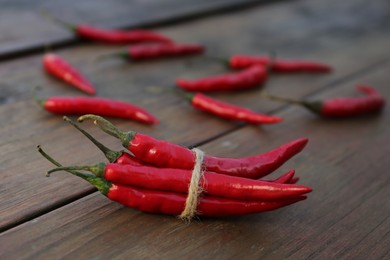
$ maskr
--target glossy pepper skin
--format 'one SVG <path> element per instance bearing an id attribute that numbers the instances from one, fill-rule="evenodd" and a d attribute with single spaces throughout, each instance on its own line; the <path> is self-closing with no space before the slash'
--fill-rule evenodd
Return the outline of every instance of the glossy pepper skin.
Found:
<path id="1" fill-rule="evenodd" d="M 208 172 L 204 172 L 200 185 L 205 194 L 212 196 L 228 198 L 240 200 L 283 200 L 310 192 L 311 188 L 305 186 L 301 186 L 293 184 L 283 184 L 258 180 L 254 180 Z M 191 170 L 163 168 L 158 168 L 150 166 L 145 166 L 123 165 L 115 163 L 105 165 L 104 169 L 96 173 L 108 181 L 119 184 L 135 186 L 152 190 L 169 191 L 179 193 L 187 193 L 192 174 Z"/>
<path id="2" fill-rule="evenodd" d="M 93 97 L 66 97 L 58 96 L 56 97 L 51 97 L 41 101 L 40 102 L 44 109 L 54 114 L 69 115 L 79 115 L 87 113 L 92 113 L 100 115 L 127 119 L 131 119 L 137 121 L 148 124 L 155 124 L 159 122 L 155 117 L 145 110 L 130 103 L 112 99 Z"/>
<path id="3" fill-rule="evenodd" d="M 298 153 L 306 146 L 308 139 L 306 138 L 301 138 L 285 144 L 277 148 L 262 154 L 241 158 L 225 158 L 210 156 L 205 157 L 204 163 L 209 171 L 226 174 L 227 175 L 238 176 L 253 179 L 257 179 L 267 175 L 275 170 L 285 163 L 285 162 Z"/>
<path id="4" fill-rule="evenodd" d="M 143 212 L 152 213 L 157 213 L 171 215 L 180 215 L 184 208 L 186 199 L 186 195 L 184 194 L 171 192 L 150 190 L 117 184 L 112 184 L 105 195 L 110 199 L 126 206 L 137 209 Z M 229 216 L 238 216 L 257 213 L 274 210 L 297 202 L 306 199 L 306 197 L 302 196 L 280 201 L 244 201 L 208 196 L 201 196 L 197 209 L 197 215 L 202 216 L 216 217 Z"/>
<path id="5" fill-rule="evenodd" d="M 313 109 L 321 115 L 325 117 L 331 117 L 335 118 L 340 117 L 352 117 L 361 115 L 368 114 L 376 113 L 382 110 L 385 104 L 385 100 L 379 93 L 376 89 L 369 86 L 364 85 L 360 85 L 355 88 L 366 96 L 360 97 L 340 97 L 323 101 L 318 111 L 314 104 Z"/>
<path id="6" fill-rule="evenodd" d="M 103 118 L 95 115 L 84 115 L 77 119 L 81 122 L 87 119 L 91 119 L 105 132 L 121 140 L 123 146 L 133 153 L 138 160 L 158 167 L 165 168 L 192 169 L 195 163 L 195 159 L 193 151 L 185 147 L 162 140 L 156 139 L 150 136 L 132 131 L 126 132 L 122 132 L 111 123 Z M 288 143 L 265 153 L 242 158 L 231 158 L 215 157 L 207 155 L 204 158 L 204 163 L 205 170 L 228 175 L 253 179 L 258 179 L 270 173 L 278 168 L 293 156 L 297 154 L 307 145 L 308 138 L 301 138 Z"/>
<path id="7" fill-rule="evenodd" d="M 309 139 L 303 138 L 294 141 L 281 146 L 275 149 L 265 153 L 253 156 L 241 158 L 225 158 L 206 155 L 204 159 L 204 168 L 208 171 L 229 175 L 253 179 L 257 179 L 269 174 L 278 168 L 288 160 L 303 149 L 307 143 Z M 162 140 L 158 140 L 146 135 L 137 133 L 125 146 L 140 160 L 159 167 L 166 168 L 171 168 L 192 169 L 195 162 L 193 152 L 187 148 Z"/>
<path id="8" fill-rule="evenodd" d="M 268 67 L 261 65 L 255 65 L 237 72 L 213 76 L 208 77 L 200 79 L 194 80 L 176 79 L 176 85 L 181 88 L 187 91 L 200 92 L 228 91 L 238 91 L 242 90 L 255 88 L 261 86 L 266 80 L 268 76 Z"/>
<path id="9" fill-rule="evenodd" d="M 188 95 L 188 99 L 189 98 L 193 107 L 204 112 L 215 115 L 222 118 L 241 121 L 252 124 L 269 124 L 278 123 L 284 120 L 279 117 L 267 115 L 261 113 L 255 112 L 249 109 L 224 102 L 218 100 L 207 96 L 200 93 L 197 93 L 193 95 Z"/>
<path id="10" fill-rule="evenodd" d="M 239 55 L 232 55 L 229 60 L 229 66 L 234 69 L 244 69 L 250 67 L 254 65 L 259 65 L 268 66 L 272 61 L 271 70 L 277 72 L 299 72 L 322 73 L 327 73 L 332 71 L 332 68 L 328 65 L 321 63 L 311 61 L 301 60 L 290 60 L 276 59 L 272 60 L 269 56 L 261 56 Z"/>
<path id="11" fill-rule="evenodd" d="M 60 79 L 81 90 L 90 95 L 96 95 L 96 90 L 84 75 L 83 75 L 77 70 L 69 63 L 63 58 L 56 54 L 48 53 L 43 56 L 43 65 L 45 70 L 50 74 Z"/>
<path id="12" fill-rule="evenodd" d="M 278 168 L 288 160 L 303 149 L 309 140 L 304 138 L 286 144 L 265 153 L 253 156 L 241 158 L 225 158 L 206 155 L 204 159 L 204 168 L 208 171 L 229 175 L 253 179 L 257 179 L 269 174 Z M 162 140 L 158 140 L 146 135 L 136 133 L 126 147 L 140 160 L 159 167 L 166 168 L 171 168 L 192 169 L 195 162 L 193 152 L 187 148 Z"/>

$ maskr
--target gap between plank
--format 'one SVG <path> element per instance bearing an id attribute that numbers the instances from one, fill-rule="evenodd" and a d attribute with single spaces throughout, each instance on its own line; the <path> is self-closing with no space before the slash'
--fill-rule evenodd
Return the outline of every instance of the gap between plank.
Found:
<path id="1" fill-rule="evenodd" d="M 180 12 L 169 17 L 156 18 L 155 20 L 139 23 L 134 23 L 130 25 L 122 26 L 114 29 L 150 28 L 161 27 L 179 23 L 187 22 L 216 15 L 244 10 L 254 6 L 263 5 L 278 2 L 285 1 L 287 0 L 250 0 L 234 1 L 227 4 L 218 2 L 216 5 L 209 4 L 205 7 L 196 7 L 195 10 L 188 10 Z M 49 46 L 53 49 L 60 49 L 75 46 L 82 43 L 88 42 L 88 41 L 75 37 L 68 37 L 70 38 L 65 38 L 48 43 L 38 43 L 23 47 L 18 47 L 2 52 L 0 48 L 0 62 L 3 61 L 15 59 L 44 52 L 47 46 Z"/>
<path id="2" fill-rule="evenodd" d="M 4 226 L 0 228 L 0 233 L 4 232 L 27 222 L 63 207 L 97 191 L 95 188 L 90 188 L 79 194 L 58 202 L 50 206 L 38 211 L 15 222 Z M 330 88 L 334 88 L 343 83 L 350 81 L 355 78 L 364 76 L 370 74 L 374 71 L 378 69 L 383 65 L 390 63 L 390 58 L 387 58 L 372 64 L 369 66 L 356 71 L 350 74 L 334 80 L 328 83 L 321 87 L 318 91 L 314 91 L 307 94 L 302 97 L 305 98 L 321 93 Z M 189 148 L 193 148 L 201 146 L 213 141 L 215 141 L 225 136 L 241 129 L 249 125 L 248 124 L 243 123 L 239 125 L 219 134 L 206 139 L 202 141 L 189 146 Z M 290 105 L 283 105 L 278 108 L 269 111 L 269 114 L 276 114 L 285 110 L 292 106 Z"/>

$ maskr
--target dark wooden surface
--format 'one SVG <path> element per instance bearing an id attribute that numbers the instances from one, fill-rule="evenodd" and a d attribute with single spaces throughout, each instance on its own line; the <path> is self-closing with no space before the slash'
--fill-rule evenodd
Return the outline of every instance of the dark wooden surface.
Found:
<path id="1" fill-rule="evenodd" d="M 194 110 L 183 100 L 171 92 L 177 76 L 192 78 L 228 71 L 223 65 L 197 57 L 130 64 L 117 60 L 96 61 L 96 57 L 124 48 L 79 41 L 64 30 L 41 18 L 38 11 L 44 8 L 65 19 L 83 21 L 110 28 L 142 26 L 151 27 L 181 42 L 196 42 L 206 44 L 209 54 L 223 57 L 236 53 L 255 54 L 275 50 L 280 57 L 314 59 L 328 63 L 336 69 L 333 73 L 325 75 L 289 75 L 273 74 L 265 87 L 269 92 L 290 97 L 316 99 L 357 95 L 353 86 L 358 83 L 372 84 L 388 99 L 390 95 L 390 21 L 390 4 L 385 0 L 369 4 L 361 0 L 335 1 L 261 1 L 230 1 L 146 1 L 110 1 L 110 6 L 104 1 L 77 2 L 63 1 L 34 1 L 34 5 L 27 1 L 1 1 L 0 30 L 0 123 L 0 170 L 1 174 L 0 191 L 0 259 L 99 258 L 155 258 L 164 259 L 181 258 L 310 259 L 385 259 L 390 257 L 390 179 L 389 175 L 390 127 L 388 106 L 380 115 L 346 120 L 323 120 L 301 108 L 263 100 L 259 96 L 260 90 L 231 94 L 212 94 L 218 98 L 259 111 L 285 117 L 284 123 L 270 126 L 251 126 L 222 120 Z M 275 172 L 274 177 L 291 168 L 296 169 L 300 182 L 314 189 L 307 200 L 276 211 L 235 218 L 205 218 L 186 224 L 170 216 L 145 214 L 110 201 L 76 177 L 60 173 L 45 179 L 44 172 L 53 167 L 34 150 L 38 143 L 64 164 L 86 164 L 104 160 L 103 156 L 82 136 L 60 118 L 43 111 L 32 99 L 33 88 L 40 84 L 39 96 L 66 95 L 76 96 L 81 93 L 46 75 L 41 68 L 42 49 L 45 44 L 62 47 L 55 50 L 83 71 L 96 86 L 99 96 L 123 99 L 147 108 L 161 120 L 161 125 L 147 126 L 122 120 L 112 120 L 123 129 L 131 129 L 187 146 L 198 146 L 207 153 L 222 156 L 239 157 L 264 152 L 299 137 L 310 137 L 310 142 L 306 149 Z M 120 150 L 118 142 L 95 128 L 88 122 L 82 126 L 107 145 Z"/>

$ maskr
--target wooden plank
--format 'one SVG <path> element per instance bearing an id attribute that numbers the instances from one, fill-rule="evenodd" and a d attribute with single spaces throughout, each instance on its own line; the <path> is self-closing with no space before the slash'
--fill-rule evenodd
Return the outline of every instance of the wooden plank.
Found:
<path id="1" fill-rule="evenodd" d="M 35 152 L 35 145 L 42 144 L 55 156 L 61 159 L 64 164 L 78 164 L 93 163 L 103 158 L 85 139 L 75 132 L 58 117 L 54 117 L 40 110 L 30 98 L 31 88 L 36 85 L 44 85 L 43 96 L 56 95 L 79 95 L 78 91 L 70 89 L 42 73 L 40 65 L 40 56 L 32 56 L 25 59 L 3 63 L 0 72 L 2 83 L 2 103 L 0 110 L 2 129 L 0 133 L 1 151 L 0 161 L 3 168 L 4 177 L 1 181 L 6 188 L 0 191 L 5 199 L 0 202 L 1 220 L 1 227 L 8 228 L 73 200 L 91 191 L 88 185 L 78 182 L 68 175 L 56 181 L 43 178 L 43 174 L 50 166 Z M 352 74 L 368 70 L 374 65 L 387 58 L 384 51 L 387 47 L 389 27 L 378 26 L 377 20 L 350 18 L 355 22 L 342 28 L 354 29 L 363 26 L 370 29 L 359 35 L 347 36 L 336 33 L 330 37 L 331 28 L 336 26 L 338 19 L 333 19 L 327 28 L 324 24 L 320 29 L 314 26 L 316 19 L 322 19 L 320 15 L 306 17 L 307 13 L 320 14 L 322 9 L 308 1 L 303 1 L 300 7 L 308 11 L 303 13 L 297 12 L 291 13 L 291 5 L 270 6 L 266 8 L 256 8 L 243 13 L 231 14 L 163 29 L 183 42 L 191 42 L 202 41 L 207 43 L 213 53 L 222 54 L 247 51 L 255 53 L 260 49 L 269 49 L 277 42 L 285 42 L 277 46 L 282 56 L 318 59 L 335 66 L 336 70 L 332 75 L 273 75 L 267 87 L 276 93 L 284 93 L 294 97 L 307 95 L 330 85 L 335 81 L 344 79 Z M 120 61 L 110 61 L 98 64 L 93 61 L 98 55 L 113 52 L 113 47 L 92 46 L 86 45 L 60 52 L 65 57 L 78 66 L 96 83 L 100 96 L 124 99 L 146 107 L 163 122 L 160 126 L 150 127 L 121 120 L 113 120 L 123 129 L 132 129 L 187 146 L 201 143 L 240 128 L 240 124 L 227 122 L 193 110 L 187 103 L 170 92 L 174 79 L 178 76 L 194 77 L 226 71 L 221 65 L 208 63 L 201 59 L 194 60 L 189 64 L 183 64 L 183 60 L 165 61 L 129 65 Z M 260 111 L 271 111 L 281 107 L 277 103 L 260 101 L 256 91 L 249 91 L 244 93 L 214 95 L 222 99 Z M 112 147 L 119 149 L 119 143 L 87 124 L 88 129 L 98 138 Z M 308 35 L 300 33 L 300 30 L 288 30 L 293 21 L 307 26 Z M 266 35 L 272 31 L 277 32 L 283 29 L 287 32 L 283 34 L 277 33 L 273 34 L 274 41 L 268 40 L 260 44 Z M 148 87 L 157 85 L 167 92 L 151 93 Z M 344 7 L 335 17 L 345 17 L 348 9 Z M 270 126 L 255 129 L 260 133 L 268 133 Z M 232 31 L 242 36 L 240 41 L 232 39 Z M 330 39 L 319 44 L 322 33 Z M 227 25 L 228 31 L 218 30 Z M 299 50 L 298 43 L 303 43 L 303 49 Z M 276 17 L 284 17 L 283 20 L 272 20 Z M 225 151 L 225 147 L 220 147 L 221 151 Z M 375 12 L 368 12 L 369 17 Z M 259 28 L 258 24 L 266 25 Z"/>
<path id="2" fill-rule="evenodd" d="M 67 1 L 61 0 L 54 2 L 40 0 L 33 3 L 26 1 L 16 3 L 12 1 L 2 5 L 0 12 L 0 52 L 0 60 L 43 51 L 47 45 L 53 46 L 61 46 L 72 45 L 80 41 L 68 31 L 42 17 L 41 10 L 47 10 L 52 14 L 72 23 L 84 23 L 106 28 L 128 28 L 151 27 L 192 19 L 220 12 L 239 9 L 269 2 L 265 0 L 258 1 L 250 0 L 237 1 L 233 0 L 199 1 L 179 1 L 175 0 L 167 1 L 133 1 L 117 0 L 113 1 L 89 0 L 83 2 L 71 0 Z"/>
<path id="3" fill-rule="evenodd" d="M 301 183 L 315 188 L 306 201 L 273 212 L 233 218 L 203 218 L 188 225 L 169 216 L 145 214 L 111 203 L 99 194 L 93 194 L 3 233 L 0 237 L 1 250 L 6 258 L 77 257 L 90 258 L 125 257 L 130 255 L 135 258 L 221 258 L 269 259 L 296 258 L 382 258 L 388 254 L 389 234 L 389 176 L 386 172 L 390 165 L 387 159 L 390 147 L 389 130 L 390 111 L 387 106 L 381 115 L 345 120 L 328 120 L 316 118 L 299 107 L 288 107 L 277 114 L 286 118 L 284 127 L 273 126 L 267 131 L 262 132 L 256 127 L 248 126 L 201 147 L 205 152 L 227 156 L 242 156 L 273 148 L 281 143 L 304 136 L 310 137 L 310 143 L 304 151 L 279 170 L 275 175 L 294 167 Z M 341 85 L 336 85 L 310 97 L 319 99 L 354 94 L 352 86 L 355 82 L 364 82 L 378 88 L 384 96 L 389 97 L 388 74 L 390 70 L 390 62 L 379 70 L 354 78 Z M 59 180 L 63 176 L 52 177 Z M 379 246 L 373 244 L 380 241 Z"/>

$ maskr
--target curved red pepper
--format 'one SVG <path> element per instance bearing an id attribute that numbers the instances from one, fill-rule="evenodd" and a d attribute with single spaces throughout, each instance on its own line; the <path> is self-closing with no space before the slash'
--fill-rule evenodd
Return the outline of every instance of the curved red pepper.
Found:
<path id="1" fill-rule="evenodd" d="M 267 181 L 277 183 L 294 184 L 300 179 L 297 177 L 294 178 L 295 171 L 293 170 L 291 170 L 286 173 L 282 175 L 276 179 L 272 180 L 268 180 L 262 179 L 262 181 Z"/>
<path id="2" fill-rule="evenodd" d="M 386 103 L 384 98 L 375 88 L 365 85 L 360 85 L 355 88 L 366 96 L 358 97 L 341 97 L 320 101 L 295 100 L 287 98 L 274 96 L 269 94 L 263 94 L 263 96 L 267 97 L 272 99 L 299 105 L 303 106 L 313 112 L 324 117 L 335 118 L 344 118 L 376 113 L 381 111 Z"/>
<path id="3" fill-rule="evenodd" d="M 190 149 L 162 140 L 158 140 L 150 136 L 131 131 L 127 132 L 123 132 L 116 128 L 113 124 L 101 117 L 93 115 L 84 115 L 78 119 L 80 122 L 86 119 L 91 119 L 105 132 L 121 140 L 123 146 L 133 153 L 138 160 L 158 167 L 167 168 L 192 169 L 195 163 L 195 158 L 193 153 Z M 257 179 L 262 177 L 274 171 L 299 152 L 307 145 L 308 138 L 301 138 L 283 145 L 275 149 L 262 154 L 241 158 L 225 158 L 206 155 L 204 159 L 204 168 L 208 171 L 246 178 Z"/>
<path id="4" fill-rule="evenodd" d="M 244 69 L 250 67 L 254 65 L 261 65 L 266 66 L 272 63 L 271 66 L 272 71 L 279 72 L 305 72 L 322 73 L 326 73 L 332 71 L 332 68 L 328 65 L 316 62 L 311 61 L 299 60 L 294 60 L 272 59 L 267 56 L 261 56 L 239 55 L 235 55 L 230 57 L 229 62 L 230 67 L 236 69 Z"/>
<path id="5" fill-rule="evenodd" d="M 160 191 L 150 190 L 117 184 L 112 184 L 105 195 L 110 199 L 129 207 L 137 209 L 143 212 L 152 213 L 159 213 L 171 215 L 180 215 L 185 207 L 186 195 L 177 193 Z M 237 216 L 257 213 L 274 210 L 297 202 L 306 199 L 306 197 L 302 196 L 280 201 L 243 201 L 207 196 L 201 196 L 197 209 L 197 215 L 213 217 L 228 216 Z"/>
<path id="6" fill-rule="evenodd" d="M 291 197 L 302 195 L 311 191 L 312 189 L 308 187 L 291 184 L 283 184 L 258 180 L 254 180 L 208 172 L 204 172 L 200 185 L 206 195 L 242 200 L 284 200 Z M 99 175 L 108 181 L 119 184 L 128 185 L 154 190 L 168 191 L 180 193 L 187 193 L 192 174 L 191 170 L 176 169 L 168 168 L 158 168 L 150 166 L 138 166 L 113 163 L 105 165 L 104 170 L 98 170 L 94 173 Z"/>
<path id="7" fill-rule="evenodd" d="M 217 116 L 222 118 L 241 121 L 246 122 L 252 124 L 269 124 L 278 123 L 284 120 L 279 117 L 267 115 L 261 113 L 255 112 L 249 109 L 241 107 L 224 102 L 220 101 L 204 95 L 200 93 L 197 93 L 193 95 L 189 94 L 188 97 L 191 101 L 192 106 L 200 110 Z"/>
<path id="8" fill-rule="evenodd" d="M 288 160 L 301 151 L 305 147 L 308 142 L 308 138 L 301 138 L 285 144 L 277 148 L 262 154 L 258 155 L 241 158 L 225 158 L 209 156 L 205 157 L 204 163 L 209 171 L 248 178 L 255 179 L 260 178 L 267 175 L 275 170 L 285 163 Z"/>
<path id="9" fill-rule="evenodd" d="M 87 25 L 80 24 L 80 25 L 75 26 L 75 31 L 77 36 L 90 40 L 97 41 L 110 44 L 126 44 L 144 42 L 151 42 L 172 43 L 172 40 L 165 36 L 161 34 L 148 30 L 135 29 L 129 30 L 111 30 L 94 27 Z"/>
<path id="10" fill-rule="evenodd" d="M 45 17 L 67 29 L 75 33 L 79 37 L 90 40 L 95 41 L 111 44 L 126 44 L 142 42 L 150 42 L 171 43 L 172 41 L 171 39 L 161 34 L 154 32 L 150 30 L 140 29 L 119 30 L 117 29 L 106 29 L 95 27 L 89 25 L 83 24 L 73 24 L 53 16 L 46 12 L 41 12 Z"/>
<path id="11" fill-rule="evenodd" d="M 204 52 L 204 46 L 196 44 L 176 44 L 170 43 L 172 44 L 152 44 L 154 45 L 147 44 L 130 46 L 127 51 L 125 55 L 126 58 L 136 61 L 141 60 L 147 60 L 168 57 L 173 57 L 189 55 L 200 54 Z"/>
<path id="12" fill-rule="evenodd" d="M 202 92 L 221 91 L 236 91 L 255 88 L 260 86 L 266 81 L 268 74 L 268 68 L 264 66 L 260 65 L 256 65 L 245 69 L 238 72 L 208 77 L 200 79 L 194 80 L 177 79 L 176 82 L 177 86 L 185 90 L 190 91 Z"/>
<path id="13" fill-rule="evenodd" d="M 366 95 L 363 97 L 353 97 L 337 98 L 326 100 L 322 102 L 321 110 L 318 112 L 322 115 L 328 117 L 343 117 L 358 116 L 358 115 L 374 113 L 381 111 L 385 104 L 385 100 L 379 93 L 377 90 L 371 87 L 363 85 L 359 85 L 361 86 L 357 86 L 357 90 Z"/>
<path id="14" fill-rule="evenodd" d="M 70 64 L 64 59 L 58 55 L 52 53 L 48 53 L 43 56 L 43 64 L 44 68 L 48 73 L 61 79 L 73 86 L 74 86 L 87 93 L 91 95 L 95 95 L 96 91 L 90 82 L 78 71 Z"/>
<path id="15" fill-rule="evenodd" d="M 43 107 L 48 111 L 52 113 L 64 115 L 78 115 L 88 113 L 92 113 L 106 116 L 129 119 L 135 120 L 143 123 L 152 124 L 159 123 L 158 119 L 145 110 L 130 103 L 112 99 L 93 97 L 51 97 L 47 99 L 40 101 Z"/>
<path id="16" fill-rule="evenodd" d="M 204 159 L 204 166 L 206 170 L 229 175 L 254 179 L 260 178 L 272 172 L 278 168 L 288 160 L 303 149 L 308 142 L 308 138 L 302 138 L 286 144 L 268 152 L 253 156 L 241 158 L 225 158 L 206 155 Z M 141 161 L 164 168 L 171 168 L 192 169 L 194 165 L 195 161 L 193 152 L 187 148 L 162 140 L 158 140 L 146 135 L 135 133 L 132 138 L 122 144 L 128 149 Z"/>

